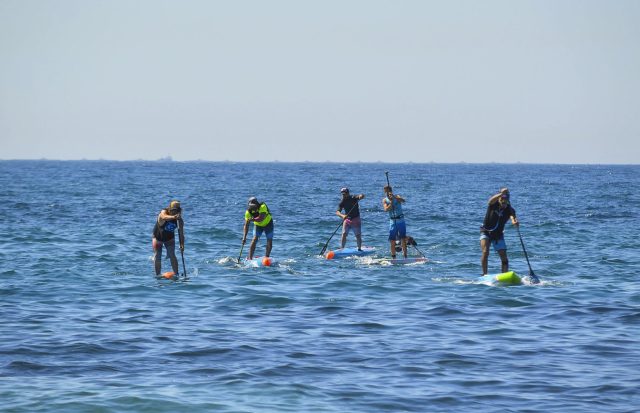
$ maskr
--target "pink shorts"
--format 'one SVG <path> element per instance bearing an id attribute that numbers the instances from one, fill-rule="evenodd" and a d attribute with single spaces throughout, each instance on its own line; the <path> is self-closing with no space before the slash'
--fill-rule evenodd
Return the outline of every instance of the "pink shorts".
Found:
<path id="1" fill-rule="evenodd" d="M 361 235 L 361 220 L 360 216 L 355 218 L 348 218 L 344 220 L 343 227 L 343 234 L 348 234 L 352 228 L 354 233 L 357 237 L 357 235 Z"/>

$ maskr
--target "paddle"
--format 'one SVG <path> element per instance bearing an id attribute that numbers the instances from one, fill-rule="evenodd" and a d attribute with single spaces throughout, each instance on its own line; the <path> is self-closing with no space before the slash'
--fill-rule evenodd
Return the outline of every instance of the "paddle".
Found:
<path id="1" fill-rule="evenodd" d="M 179 234 L 180 249 L 182 261 L 183 271 L 183 275 L 186 279 L 187 275 L 186 268 L 184 257 L 184 245 L 182 241 L 183 237 L 183 230 L 182 225 L 179 220 L 178 232 Z"/>
<path id="2" fill-rule="evenodd" d="M 393 199 L 390 199 L 390 200 L 393 216 L 392 218 L 394 222 L 394 226 L 397 221 Z M 388 188 L 389 187 L 391 187 L 389 177 L 389 172 L 385 170 L 385 174 Z M 396 243 L 398 240 L 399 232 L 396 231 Z M 396 246 L 394 244 L 394 251 L 392 251 L 393 256 L 395 256 L 395 248 Z"/>
<path id="3" fill-rule="evenodd" d="M 390 200 L 393 213 L 393 218 L 394 222 L 398 219 L 395 216 L 395 209 L 393 201 L 393 199 Z M 389 177 L 389 172 L 385 170 L 385 174 L 388 188 L 389 187 L 391 187 Z M 396 241 L 397 239 L 397 234 L 396 236 Z"/>
<path id="4" fill-rule="evenodd" d="M 323 255 L 327 248 L 330 241 L 340 228 L 343 224 L 343 223 L 346 218 L 343 218 L 341 222 L 336 229 L 329 238 L 323 247 L 319 255 Z M 358 199 L 356 202 L 350 209 L 347 213 L 347 217 L 358 204 Z"/>
<path id="5" fill-rule="evenodd" d="M 243 239 L 240 251 L 237 259 L 237 263 L 240 263 L 241 257 L 245 243 L 245 242 Z"/>
<path id="6" fill-rule="evenodd" d="M 423 258 L 426 258 L 425 254 L 417 247 L 417 245 L 416 240 L 411 237 L 407 237 L 410 238 L 411 242 L 407 241 L 407 244 L 412 246 L 413 247 L 420 253 Z"/>
<path id="7" fill-rule="evenodd" d="M 529 276 L 532 280 L 533 283 L 536 284 L 540 282 L 539 278 L 535 274 L 532 269 L 524 243 L 520 231 L 519 226 L 516 226 L 516 228 L 522 247 L 525 256 L 529 269 Z"/>

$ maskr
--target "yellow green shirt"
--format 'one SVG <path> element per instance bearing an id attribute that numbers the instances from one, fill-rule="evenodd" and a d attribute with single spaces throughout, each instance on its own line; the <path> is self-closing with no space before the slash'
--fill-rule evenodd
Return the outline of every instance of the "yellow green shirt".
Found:
<path id="1" fill-rule="evenodd" d="M 272 218 L 272 217 L 267 207 L 266 203 L 261 203 L 258 211 L 258 215 L 264 214 L 264 218 L 263 220 L 259 222 L 257 221 L 253 221 L 255 225 L 263 227 L 267 225 L 271 222 Z M 253 217 L 253 215 L 248 211 L 250 210 L 246 210 L 245 215 L 245 221 L 250 221 Z"/>

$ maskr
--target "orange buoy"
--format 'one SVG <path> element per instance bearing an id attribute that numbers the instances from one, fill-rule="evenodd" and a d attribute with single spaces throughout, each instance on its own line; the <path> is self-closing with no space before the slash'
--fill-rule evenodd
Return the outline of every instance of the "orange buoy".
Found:
<path id="1" fill-rule="evenodd" d="M 162 274 L 163 279 L 164 278 L 171 278 L 175 276 L 175 272 L 171 271 L 169 271 Z"/>
<path id="2" fill-rule="evenodd" d="M 329 259 L 333 259 L 335 255 L 334 251 L 330 251 L 326 254 L 326 258 Z"/>
<path id="3" fill-rule="evenodd" d="M 271 266 L 272 261 L 270 257 L 264 257 L 262 260 L 263 267 L 264 266 Z"/>

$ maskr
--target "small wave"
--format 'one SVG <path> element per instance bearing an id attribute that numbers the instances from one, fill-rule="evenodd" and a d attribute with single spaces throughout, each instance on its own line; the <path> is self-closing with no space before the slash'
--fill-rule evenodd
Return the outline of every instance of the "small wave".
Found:
<path id="1" fill-rule="evenodd" d="M 6 367 L 9 369 L 21 372 L 41 372 L 49 369 L 51 367 L 42 364 L 24 361 L 13 361 Z"/>
<path id="2" fill-rule="evenodd" d="M 227 256 L 217 260 L 216 263 L 222 265 L 236 265 L 238 264 L 237 259 L 237 257 L 233 257 Z"/>
<path id="3" fill-rule="evenodd" d="M 197 368 L 195 369 L 187 370 L 187 373 L 196 375 L 209 376 L 216 376 L 227 372 L 227 369 L 215 368 Z"/>
<path id="4" fill-rule="evenodd" d="M 511 298 L 507 299 L 503 299 L 494 301 L 494 304 L 502 307 L 513 308 L 522 307 L 526 307 L 531 305 L 531 303 L 520 300 L 514 298 Z"/>
<path id="5" fill-rule="evenodd" d="M 110 350 L 98 344 L 82 342 L 77 342 L 63 347 L 64 351 L 75 354 L 89 354 L 89 355 L 110 353 Z"/>
<path id="6" fill-rule="evenodd" d="M 629 314 L 618 317 L 619 320 L 624 323 L 627 324 L 637 325 L 640 321 L 640 312 L 636 312 L 636 313 Z"/>
<path id="7" fill-rule="evenodd" d="M 441 306 L 436 306 L 426 310 L 425 314 L 432 316 L 446 316 L 459 315 L 463 315 L 466 313 L 460 309 L 449 306 L 443 305 Z"/>
<path id="8" fill-rule="evenodd" d="M 230 348 L 203 348 L 205 349 L 189 350 L 185 350 L 170 352 L 169 355 L 179 357 L 185 357 L 189 358 L 194 357 L 202 357 L 206 356 L 213 355 L 225 354 L 234 351 Z"/>
<path id="9" fill-rule="evenodd" d="M 448 367 L 448 368 L 455 367 L 459 367 L 466 368 L 471 367 L 478 366 L 480 363 L 467 359 L 461 356 L 453 355 L 446 358 L 436 360 L 434 363 L 438 365 Z"/>
<path id="10" fill-rule="evenodd" d="M 362 323 L 357 323 L 350 325 L 353 327 L 360 328 L 366 330 L 379 330 L 388 328 L 389 327 L 385 325 L 380 323 L 372 322 L 360 322 Z"/>
<path id="11" fill-rule="evenodd" d="M 431 280 L 435 282 L 448 283 L 459 284 L 463 285 L 468 284 L 473 284 L 473 280 L 463 279 L 456 277 L 441 276 L 439 277 L 432 277 Z"/>
<path id="12" fill-rule="evenodd" d="M 423 265 L 431 261 L 428 259 L 425 261 L 410 262 L 406 263 L 394 263 L 390 261 L 390 258 L 361 257 L 356 257 L 356 263 L 360 265 L 367 265 L 372 266 L 376 265 L 383 266 L 394 266 L 398 265 L 408 267 L 412 266 Z"/>

